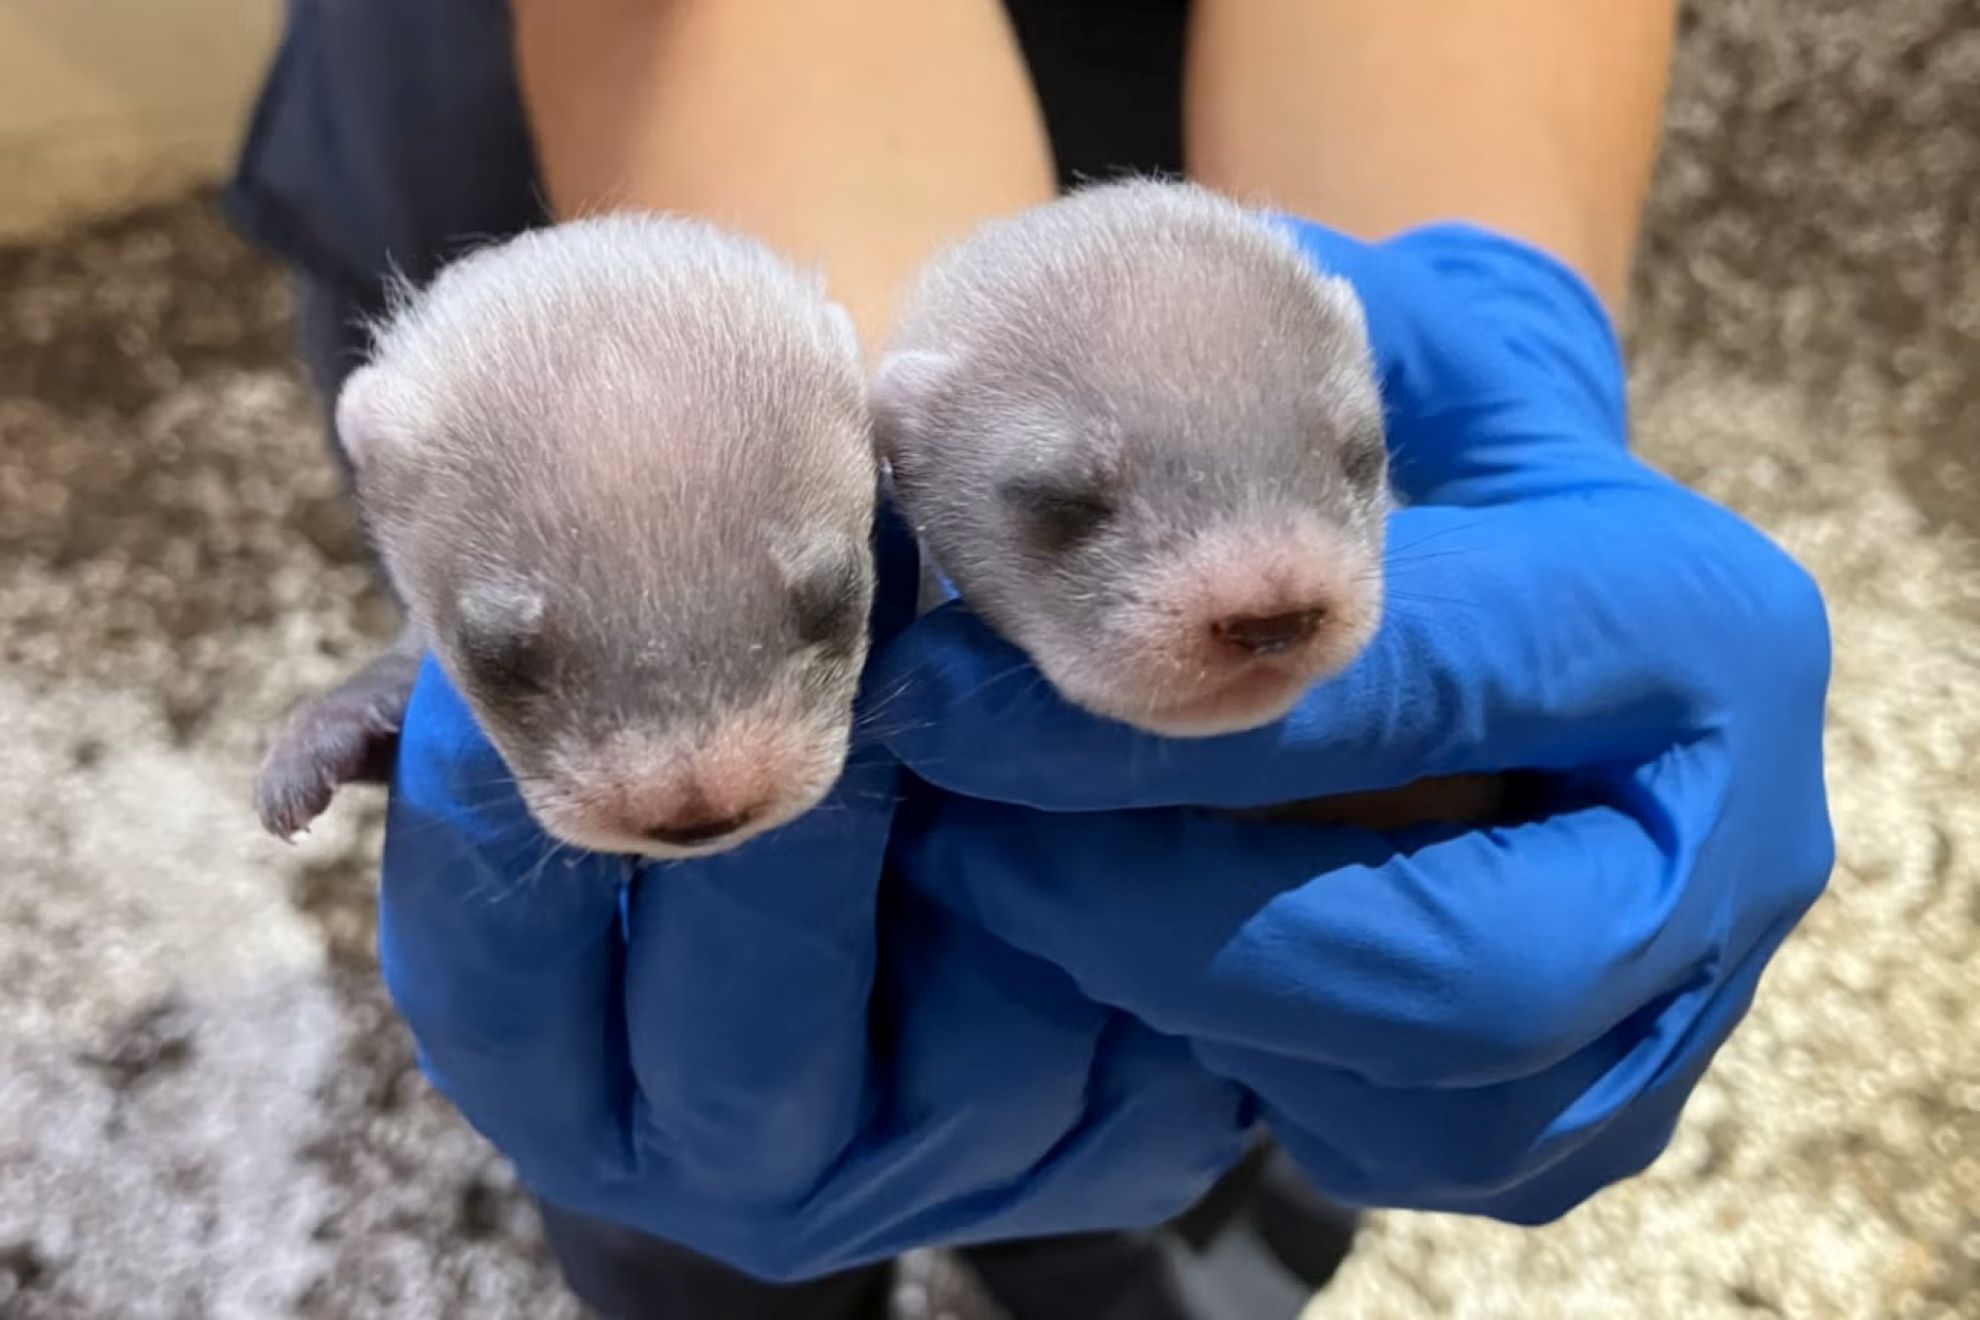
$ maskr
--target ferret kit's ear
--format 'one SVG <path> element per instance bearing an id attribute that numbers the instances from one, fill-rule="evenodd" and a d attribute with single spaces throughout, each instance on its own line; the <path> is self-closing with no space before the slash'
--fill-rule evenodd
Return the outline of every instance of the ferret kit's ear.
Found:
<path id="1" fill-rule="evenodd" d="M 904 351 L 888 355 L 875 371 L 868 390 L 879 452 L 890 461 L 897 461 L 903 448 L 909 445 L 931 425 L 936 404 L 954 368 L 956 359 L 947 354 L 928 351 Z"/>
<path id="2" fill-rule="evenodd" d="M 469 583 L 455 600 L 455 641 L 461 654 L 483 679 L 498 683 L 512 684 L 533 679 L 542 661 L 545 601 L 541 591 L 526 581 L 486 578 Z"/>
<path id="3" fill-rule="evenodd" d="M 844 306 L 836 302 L 827 302 L 826 307 L 827 318 L 845 353 L 855 360 L 863 360 L 863 351 L 855 325 L 849 313 Z"/>
<path id="4" fill-rule="evenodd" d="M 417 424 L 404 393 L 377 364 L 367 364 L 350 373 L 339 391 L 335 406 L 334 423 L 337 439 L 353 468 L 362 473 L 385 451 L 414 443 Z"/>
<path id="5" fill-rule="evenodd" d="M 1356 340 L 1364 342 L 1368 339 L 1369 332 L 1365 307 L 1354 285 L 1344 277 L 1324 272 L 1318 277 L 1324 297 L 1333 313 L 1339 318 Z"/>
<path id="6" fill-rule="evenodd" d="M 540 630 L 545 612 L 545 601 L 541 590 L 528 581 L 507 577 L 489 577 L 472 580 L 460 592 L 457 602 L 458 621 L 464 629 L 478 633 L 533 634 Z"/>

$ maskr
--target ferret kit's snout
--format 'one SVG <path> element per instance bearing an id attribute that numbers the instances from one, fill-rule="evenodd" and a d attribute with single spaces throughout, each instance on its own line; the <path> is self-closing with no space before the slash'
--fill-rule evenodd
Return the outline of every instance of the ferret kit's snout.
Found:
<path id="1" fill-rule="evenodd" d="M 1243 615 L 1218 619 L 1209 626 L 1213 637 L 1242 658 L 1257 659 L 1273 657 L 1297 648 L 1310 640 L 1328 616 L 1329 611 L 1323 602 L 1267 616 Z"/>
<path id="2" fill-rule="evenodd" d="M 553 749 L 549 771 L 523 786 L 523 798 L 551 833 L 599 851 L 679 858 L 725 850 L 795 819 L 829 791 L 843 764 L 848 731 L 844 722 L 807 716 L 786 693 L 742 711 L 718 710 L 698 726 L 664 730 L 644 721 L 601 739 L 577 735 Z M 522 747 L 515 755 L 524 764 L 533 751 Z"/>

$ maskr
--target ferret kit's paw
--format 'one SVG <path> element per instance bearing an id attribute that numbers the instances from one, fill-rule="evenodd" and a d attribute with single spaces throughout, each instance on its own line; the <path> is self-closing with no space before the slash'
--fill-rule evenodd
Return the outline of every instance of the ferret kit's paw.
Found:
<path id="1" fill-rule="evenodd" d="M 417 666 L 375 664 L 332 691 L 306 704 L 289 720 L 271 746 L 260 769 L 256 786 L 256 809 L 266 830 L 286 840 L 305 828 L 328 807 L 339 788 L 348 783 L 381 783 L 388 779 Z"/>

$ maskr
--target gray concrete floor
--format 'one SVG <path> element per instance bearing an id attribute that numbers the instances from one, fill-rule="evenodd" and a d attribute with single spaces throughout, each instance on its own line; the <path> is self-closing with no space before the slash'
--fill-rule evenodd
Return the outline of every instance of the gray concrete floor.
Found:
<path id="1" fill-rule="evenodd" d="M 194 199 L 0 256 L 0 852 L 0 1317 L 554 1317 L 568 1314 L 503 1169 L 425 1088 L 376 983 L 369 904 L 380 800 L 355 793 L 297 850 L 260 838 L 246 804 L 259 738 L 281 709 L 351 666 L 386 627 L 318 441 L 315 408 L 286 366 L 288 306 L 280 282 Z M 1816 571 L 1830 597 L 1837 642 L 1829 758 L 1841 860 L 1832 889 L 1777 961 L 1752 1016 L 1709 1076 L 1668 1155 L 1648 1173 L 1540 1232 L 1417 1214 L 1381 1217 L 1315 1316 L 1980 1317 L 1980 599 L 1980 10 L 1967 0 L 1720 0 L 1688 22 L 1631 331 L 1639 445 L 1655 461 L 1757 521 Z"/>

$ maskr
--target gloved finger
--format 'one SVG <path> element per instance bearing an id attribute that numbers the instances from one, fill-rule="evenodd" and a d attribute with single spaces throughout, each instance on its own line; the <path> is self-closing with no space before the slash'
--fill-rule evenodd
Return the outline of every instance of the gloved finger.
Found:
<path id="1" fill-rule="evenodd" d="M 928 1145 L 876 1143 L 846 1168 L 842 1182 L 848 1197 L 808 1224 L 801 1240 L 816 1241 L 836 1268 L 887 1259 L 916 1248 L 1154 1227 L 1187 1210 L 1244 1151 L 1247 1106 L 1240 1089 L 1204 1071 L 1184 1044 L 1117 1015 L 1087 1074 L 1073 1074 L 1091 1087 L 1083 1108 L 1028 1165 L 937 1198 L 921 1199 L 919 1189 L 891 1178 L 893 1158 L 912 1151 L 921 1170 L 946 1170 L 951 1160 L 977 1149 L 971 1133 L 988 1116 L 981 1088 L 974 1106 L 950 1112 L 962 1121 L 927 1124 Z M 1028 1104 L 1025 1091 L 1000 1085 L 993 1093 L 1008 1110 Z M 950 1024 L 951 1050 L 960 1047 Z"/>
<path id="2" fill-rule="evenodd" d="M 475 1126 L 514 1160 L 524 1178 L 552 1194 L 574 1169 L 599 1178 L 626 1177 L 633 1166 L 627 1119 L 631 1084 L 618 1012 L 620 890 L 627 873 L 623 861 L 558 847 L 530 819 L 504 766 L 437 665 L 428 660 L 419 675 L 401 737 L 387 823 L 380 900 L 380 949 L 385 984 L 416 1039 L 424 1072 Z"/>
<path id="3" fill-rule="evenodd" d="M 811 1184 L 774 1188 L 759 1176 L 747 1186 L 728 1181 L 728 1168 L 767 1169 L 747 1158 L 734 1167 L 687 1148 L 691 1142 L 654 1124 L 648 1137 L 651 1168 L 665 1172 L 665 1195 L 650 1182 L 601 1186 L 588 1207 L 769 1279 L 799 1279 L 886 1259 L 927 1243 L 1028 1236 L 1118 1225 L 1123 1214 L 1161 1220 L 1186 1204 L 1238 1154 L 1251 1112 L 1240 1088 L 1203 1070 L 1186 1046 L 1080 995 L 1064 972 L 1007 946 L 904 887 L 891 890 L 880 914 L 882 937 L 871 993 L 871 1089 L 852 1138 Z M 811 1093 L 775 1091 L 788 1077 L 763 1077 L 766 1095 L 749 1090 L 743 1104 L 757 1116 L 810 1128 Z M 789 1143 L 774 1126 L 744 1133 L 747 1142 Z M 703 1122 L 694 1141 L 737 1136 Z M 698 1079 L 682 1061 L 683 1087 Z"/>
<path id="4" fill-rule="evenodd" d="M 1488 1215 L 1511 1223 L 1540 1224 L 1559 1217 L 1599 1190 L 1642 1170 L 1664 1150 L 1684 1104 L 1715 1054 L 1747 1011 L 1766 963 L 1794 923 L 1791 916 L 1776 920 L 1761 940 L 1720 977 L 1683 988 L 1641 1009 L 1608 1033 L 1535 1075 L 1478 1087 L 1404 1089 L 1373 1086 L 1355 1075 L 1288 1056 L 1213 1043 L 1197 1050 L 1207 1068 L 1240 1081 L 1260 1098 L 1266 1122 L 1297 1163 L 1331 1196 L 1349 1205 Z"/>
<path id="5" fill-rule="evenodd" d="M 788 1199 L 815 1185 L 854 1139 L 874 1100 L 868 1003 L 875 969 L 877 895 L 898 794 L 898 764 L 868 732 L 877 676 L 871 664 L 862 680 L 854 742 L 841 777 L 823 801 L 802 817 L 729 853 L 695 861 L 644 866 L 628 910 L 631 948 L 624 1003 L 633 1069 L 640 1080 L 639 1142 L 672 1162 L 678 1177 L 732 1203 Z M 879 579 L 871 625 L 875 653 L 912 620 L 918 571 L 912 532 L 889 510 L 876 518 L 875 551 Z"/>
<path id="6" fill-rule="evenodd" d="M 1066 967 L 1084 992 L 1175 1036 L 1297 1056 L 1387 1087 L 1477 1086 L 1534 1073 L 1587 1046 L 1644 1005 L 1706 980 L 1728 953 L 1725 919 L 1713 894 L 1685 883 L 1712 847 L 1725 789 L 1719 761 L 1681 749 L 1636 775 L 1599 786 L 1584 803 L 1532 824 L 1463 832 L 1419 830 L 1388 839 L 1364 831 L 1263 823 L 1189 811 L 1045 815 L 960 798 L 944 803 L 937 826 L 913 841 L 903 859 L 909 878 L 1016 947 Z"/>
<path id="7" fill-rule="evenodd" d="M 883 1258 L 929 1242 L 1044 1235 L 1115 1226 L 1139 1215 L 1152 1222 L 1174 1214 L 1236 1157 L 1242 1145 L 1241 1091 L 1209 1075 L 1190 1057 L 1187 1047 L 1081 995 L 1063 971 L 1017 951 L 908 890 L 891 903 L 884 932 L 887 954 L 877 992 L 887 1030 L 879 1037 L 884 1093 L 859 1141 L 801 1215 L 800 1241 L 837 1254 L 836 1265 Z"/>
<path id="8" fill-rule="evenodd" d="M 1384 403 L 1394 484 L 1412 502 L 1477 505 L 1528 497 L 1536 471 L 1564 479 L 1626 461 L 1627 416 L 1622 355 L 1611 321 L 1587 283 L 1561 261 L 1529 245 L 1469 225 L 1432 225 L 1374 245 L 1298 219 L 1281 219 L 1318 269 L 1348 280 L 1362 301 Z"/>
<path id="9" fill-rule="evenodd" d="M 624 1008 L 641 1099 L 639 1140 L 672 1163 L 685 1186 L 719 1190 L 724 1196 L 777 1200 L 809 1189 L 852 1141 L 870 1100 L 868 998 L 874 972 L 876 899 L 895 793 L 896 766 L 881 748 L 856 749 L 832 794 L 810 813 L 731 852 L 695 861 L 644 866 L 629 908 L 630 963 L 627 970 Z"/>
<path id="10" fill-rule="evenodd" d="M 1315 686 L 1285 720 L 1245 733 L 1203 739 L 1169 740 L 1070 707 L 1023 658 L 960 605 L 948 605 L 919 620 L 882 659 L 887 680 L 901 695 L 878 731 L 915 775 L 958 793 L 1059 812 L 1180 804 L 1253 807 L 1319 796 L 1393 787 L 1427 775 L 1569 768 L 1640 761 L 1696 727 L 1712 698 L 1708 636 L 1736 637 L 1747 646 L 1766 634 L 1786 587 L 1770 561 L 1779 555 L 1735 519 L 1659 480 L 1645 490 L 1615 490 L 1599 501 L 1567 497 L 1503 509 L 1415 508 L 1392 518 L 1383 622 L 1366 651 L 1342 673 Z"/>

